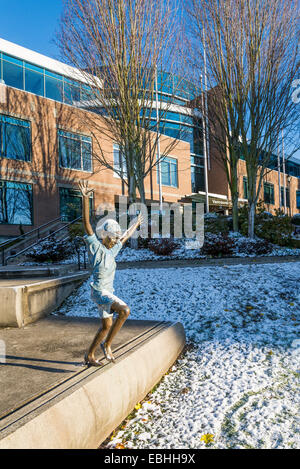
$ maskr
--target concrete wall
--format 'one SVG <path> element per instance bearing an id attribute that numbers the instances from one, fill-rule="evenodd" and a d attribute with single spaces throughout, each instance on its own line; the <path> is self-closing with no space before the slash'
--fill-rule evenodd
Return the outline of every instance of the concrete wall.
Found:
<path id="1" fill-rule="evenodd" d="M 141 401 L 167 371 L 181 352 L 185 344 L 185 334 L 181 323 L 170 324 L 151 337 L 134 347 L 129 348 L 125 354 L 114 364 L 110 364 L 100 369 L 88 370 L 84 372 L 86 377 L 81 374 L 76 383 L 64 387 L 59 387 L 47 396 L 37 399 L 33 407 L 27 406 L 22 410 L 23 416 L 7 427 L 1 434 L 0 449 L 90 449 L 97 448 L 109 435 L 128 415 L 133 409 L 137 402 Z"/>
<path id="2" fill-rule="evenodd" d="M 50 313 L 60 305 L 80 283 L 91 274 L 85 272 L 43 281 L 26 285 L 26 281 L 24 281 L 24 285 L 0 287 L 0 327 L 22 327 L 43 317 Z"/>

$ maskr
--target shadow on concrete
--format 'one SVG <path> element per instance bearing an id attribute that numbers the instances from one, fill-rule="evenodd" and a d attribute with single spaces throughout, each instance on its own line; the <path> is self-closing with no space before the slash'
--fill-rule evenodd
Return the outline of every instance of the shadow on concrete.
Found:
<path id="1" fill-rule="evenodd" d="M 63 373 L 70 373 L 70 369 L 53 368 L 42 366 L 35 365 L 31 362 L 47 363 L 52 364 L 77 366 L 82 365 L 82 362 L 70 362 L 54 360 L 38 359 L 30 357 L 24 357 L 7 355 L 6 358 L 8 360 L 14 360 L 28 362 L 32 364 L 25 363 L 7 362 L 3 363 L 4 366 L 23 367 L 36 370 L 48 372 Z"/>

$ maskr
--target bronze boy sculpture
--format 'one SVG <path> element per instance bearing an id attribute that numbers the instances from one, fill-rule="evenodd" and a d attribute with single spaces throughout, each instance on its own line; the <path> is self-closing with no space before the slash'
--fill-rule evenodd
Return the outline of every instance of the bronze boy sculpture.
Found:
<path id="1" fill-rule="evenodd" d="M 82 205 L 83 211 L 83 223 L 86 234 L 84 238 L 88 248 L 89 257 L 93 270 L 93 281 L 91 284 L 91 297 L 98 306 L 99 311 L 102 316 L 102 327 L 99 328 L 88 351 L 85 355 L 85 364 L 89 366 L 102 366 L 101 362 L 95 358 L 95 354 L 97 347 L 101 344 L 102 349 L 106 358 L 110 361 L 114 361 L 114 357 L 111 350 L 112 341 L 123 325 L 130 313 L 129 307 L 114 294 L 113 284 L 116 266 L 115 258 L 124 244 L 133 234 L 138 227 L 142 222 L 142 217 L 139 215 L 136 222 L 122 235 L 120 227 L 116 221 L 111 219 L 106 221 L 97 232 L 102 239 L 102 243 L 98 238 L 94 232 L 90 223 L 89 214 L 89 196 L 94 190 L 88 188 L 88 181 L 79 183 L 79 187 L 83 197 Z M 113 323 L 113 313 L 117 313 L 117 319 Z"/>

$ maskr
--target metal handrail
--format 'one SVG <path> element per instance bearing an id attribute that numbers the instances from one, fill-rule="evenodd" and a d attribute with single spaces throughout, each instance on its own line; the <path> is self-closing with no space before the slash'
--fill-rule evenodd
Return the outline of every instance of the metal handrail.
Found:
<path id="1" fill-rule="evenodd" d="M 15 245 L 17 240 L 19 240 L 24 241 L 27 236 L 36 232 L 38 232 L 38 236 L 39 235 L 39 231 L 43 228 L 49 225 L 62 219 L 62 216 L 61 216 L 48 222 L 36 228 L 35 229 L 21 235 L 16 238 L 14 238 L 11 240 L 9 240 L 1 244 L 0 245 L 0 250 L 5 250 L 5 246 L 9 245 L 10 247 L 11 245 L 12 241 L 14 246 Z"/>
<path id="2" fill-rule="evenodd" d="M 5 261 L 4 265 L 7 265 L 8 260 L 12 259 L 16 257 L 17 257 L 25 252 L 29 249 L 35 246 L 41 242 L 53 236 L 59 232 L 65 229 L 72 224 L 81 219 L 82 219 L 82 216 L 80 216 L 65 225 L 52 233 L 49 235 L 38 240 L 38 241 L 22 250 L 23 251 L 20 251 L 16 254 L 10 256 L 5 259 Z"/>

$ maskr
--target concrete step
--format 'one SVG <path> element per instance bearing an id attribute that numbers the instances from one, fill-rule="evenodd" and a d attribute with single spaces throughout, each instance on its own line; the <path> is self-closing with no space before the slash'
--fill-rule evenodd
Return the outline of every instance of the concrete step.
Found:
<path id="1" fill-rule="evenodd" d="M 6 279 L 0 280 L 0 327 L 22 327 L 39 319 L 47 315 L 56 309 L 72 292 L 76 288 L 85 280 L 89 277 L 90 271 L 81 271 L 76 273 L 70 273 L 57 277 L 42 278 Z"/>
<path id="2" fill-rule="evenodd" d="M 185 332 L 180 323 L 149 321 L 127 320 L 114 342 L 112 347 L 117 363 L 108 363 L 99 350 L 99 358 L 104 362 L 100 368 L 82 366 L 83 357 L 99 326 L 101 320 L 93 318 L 59 317 L 53 315 L 21 329 L 0 329 L 0 338 L 6 347 L 0 368 L 0 383 L 2 391 L 0 401 L 0 449 L 8 448 L 13 449 L 72 449 L 97 448 L 159 381 L 172 365 L 182 351 L 185 344 Z"/>
<path id="3" fill-rule="evenodd" d="M 10 266 L 0 267 L 0 279 L 22 279 L 20 278 L 29 279 L 45 277 L 58 277 L 65 274 L 78 271 L 78 264 L 66 264 L 64 265 L 36 266 L 8 265 Z"/>

